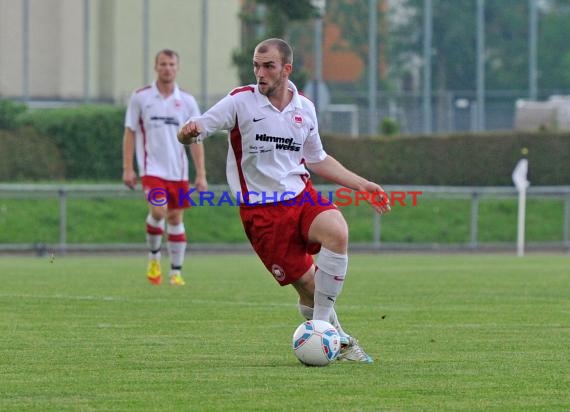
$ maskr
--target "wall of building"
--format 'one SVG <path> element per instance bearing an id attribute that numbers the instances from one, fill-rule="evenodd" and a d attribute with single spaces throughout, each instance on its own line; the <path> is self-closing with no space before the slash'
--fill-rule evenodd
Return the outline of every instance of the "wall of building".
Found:
<path id="1" fill-rule="evenodd" d="M 200 98 L 205 89 L 209 95 L 216 97 L 226 93 L 237 84 L 237 71 L 231 64 L 231 52 L 239 46 L 239 18 L 240 0 L 100 0 L 0 0 L 0 97 L 36 100 L 76 100 L 107 101 L 124 104 L 133 91 L 154 79 L 154 55 L 161 48 L 172 48 L 180 54 L 181 68 L 178 79 L 180 86 Z M 202 78 L 202 41 L 207 41 L 206 78 Z M 202 20 L 204 3 L 207 8 L 208 19 L 204 24 Z M 207 26 L 207 34 L 203 40 L 202 28 Z M 27 31 L 24 15 L 28 12 Z"/>

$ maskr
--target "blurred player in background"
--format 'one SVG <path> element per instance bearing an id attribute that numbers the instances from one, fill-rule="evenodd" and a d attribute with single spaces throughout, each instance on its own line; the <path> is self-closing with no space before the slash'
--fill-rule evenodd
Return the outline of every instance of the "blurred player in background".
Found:
<path id="1" fill-rule="evenodd" d="M 188 175 L 189 171 L 188 158 L 185 148 L 179 144 L 176 136 L 178 130 L 185 120 L 192 116 L 200 115 L 199 107 L 193 96 L 179 89 L 176 83 L 176 76 L 179 69 L 179 55 L 174 51 L 165 49 L 158 52 L 155 59 L 156 82 L 138 90 L 131 95 L 126 115 L 123 142 L 123 181 L 130 188 L 135 188 L 137 177 L 133 165 L 133 155 L 136 151 L 138 170 L 149 207 L 149 211 L 146 221 L 146 236 L 149 253 L 147 277 L 152 284 L 160 284 L 162 280 L 161 263 L 160 265 L 162 239 L 166 225 L 167 247 L 170 259 L 170 284 L 180 286 L 186 284 L 181 275 L 187 242 L 183 216 L 184 209 L 190 207 L 188 200 L 178 195 L 189 190 Z M 194 185 L 200 191 L 207 190 L 203 145 L 192 145 L 190 150 L 196 173 Z"/>
<path id="2" fill-rule="evenodd" d="M 256 253 L 280 285 L 292 284 L 299 296 L 299 311 L 307 319 L 327 320 L 338 329 L 342 343 L 339 359 L 370 363 L 373 359 L 366 354 L 355 339 L 343 331 L 333 307 L 342 288 L 347 270 L 348 227 L 345 219 L 335 205 L 319 201 L 318 194 L 312 186 L 307 169 L 337 184 L 368 194 L 375 202 L 371 204 L 378 213 L 388 213 L 390 208 L 382 187 L 351 172 L 324 151 L 319 134 L 315 107 L 309 100 L 299 94 L 295 85 L 289 80 L 293 59 L 291 47 L 282 39 L 267 39 L 256 46 L 253 58 L 253 68 L 258 84 L 237 88 L 202 115 L 192 117 L 180 130 L 178 137 L 183 144 L 199 142 L 216 130 L 229 130 L 229 150 L 227 164 L 227 177 L 231 189 L 238 198 L 247 193 L 258 193 L 257 199 L 244 198 L 240 207 L 240 214 L 245 231 Z M 282 202 L 285 193 L 291 194 L 290 201 Z M 244 205 L 243 201 L 255 202 L 261 200 L 257 205 Z M 311 255 L 319 253 L 316 267 Z"/>

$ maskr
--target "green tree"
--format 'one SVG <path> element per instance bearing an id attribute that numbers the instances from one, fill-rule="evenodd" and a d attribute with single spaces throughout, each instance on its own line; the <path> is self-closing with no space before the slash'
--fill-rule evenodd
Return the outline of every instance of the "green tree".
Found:
<path id="1" fill-rule="evenodd" d="M 486 83 L 488 89 L 509 89 L 524 90 L 528 88 L 529 30 L 529 11 L 528 2 L 522 2 L 515 0 L 507 0 L 504 9 L 491 2 L 485 2 L 490 11 L 486 16 L 487 22 L 486 39 Z"/>
<path id="2" fill-rule="evenodd" d="M 475 90 L 476 83 L 476 2 L 472 0 L 433 0 L 433 26 L 432 57 L 433 89 L 438 90 Z M 527 1 L 515 0 L 485 1 L 485 81 L 487 89 L 510 90 L 526 90 L 528 86 L 529 28 L 529 6 Z M 570 44 L 567 40 L 567 29 L 570 25 L 570 11 L 567 0 L 545 0 L 542 5 L 539 23 L 538 51 L 539 87 L 557 89 L 570 87 Z M 390 35 L 400 40 L 393 52 L 396 56 L 391 60 L 398 65 L 396 72 L 401 74 L 406 72 L 405 60 L 412 54 L 422 57 L 424 0 L 404 0 L 401 6 L 413 11 L 409 20 Z"/>
<path id="3" fill-rule="evenodd" d="M 437 89 L 475 89 L 475 83 L 475 6 L 476 2 L 472 0 L 456 0 L 452 2 L 433 0 L 432 5 L 433 26 L 432 45 L 432 67 L 433 81 L 432 88 Z M 412 34 L 408 36 L 409 44 L 401 44 L 401 49 L 394 51 L 405 56 L 414 54 L 423 58 L 423 39 L 424 0 L 409 0 L 406 5 L 415 11 L 410 16 L 410 20 L 399 28 L 399 32 L 409 30 Z"/>
<path id="4" fill-rule="evenodd" d="M 238 68 L 239 77 L 242 84 L 247 84 L 255 82 L 252 66 L 252 57 L 255 46 L 264 38 L 277 37 L 287 39 L 289 22 L 307 20 L 316 17 L 317 10 L 311 4 L 311 0 L 291 0 L 287 1 L 277 0 L 245 0 L 240 15 L 242 22 L 242 31 L 241 48 L 234 51 L 232 58 L 234 63 Z M 291 79 L 298 84 L 304 84 L 308 74 L 302 70 L 294 70 Z"/>
<path id="5" fill-rule="evenodd" d="M 566 94 L 570 88 L 570 44 L 567 32 L 570 25 L 570 6 L 565 7 L 557 6 L 550 12 L 539 17 L 538 60 L 538 87 L 554 93 L 560 93 L 560 90 L 566 90 Z"/>
<path id="6" fill-rule="evenodd" d="M 369 2 L 360 0 L 348 0 L 344 1 L 330 1 L 327 5 L 327 20 L 341 28 L 343 33 L 342 43 L 334 46 L 336 50 L 348 51 L 357 54 L 361 60 L 365 63 L 365 68 L 359 82 L 359 86 L 363 89 L 367 87 L 368 72 L 370 68 L 368 63 L 369 57 Z M 389 63 L 389 52 L 388 48 L 390 43 L 388 20 L 388 13 L 383 9 L 389 4 L 387 0 L 377 0 L 376 6 L 378 21 L 376 34 L 378 42 L 378 61 L 374 68 L 377 71 L 379 83 L 379 87 L 385 89 L 390 89 L 391 85 L 387 82 L 387 78 L 383 78 L 380 69 L 381 65 Z"/>

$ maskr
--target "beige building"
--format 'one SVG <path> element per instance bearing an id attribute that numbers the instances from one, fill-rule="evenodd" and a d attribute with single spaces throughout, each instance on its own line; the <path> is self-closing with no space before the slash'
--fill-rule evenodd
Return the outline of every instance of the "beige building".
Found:
<path id="1" fill-rule="evenodd" d="M 103 101 L 125 104 L 132 91 L 154 80 L 154 54 L 163 47 L 179 51 L 181 68 L 178 78 L 179 86 L 195 95 L 202 106 L 227 93 L 238 81 L 237 70 L 231 63 L 232 51 L 240 46 L 240 0 L 0 0 L 0 98 L 15 98 L 29 100 Z"/>

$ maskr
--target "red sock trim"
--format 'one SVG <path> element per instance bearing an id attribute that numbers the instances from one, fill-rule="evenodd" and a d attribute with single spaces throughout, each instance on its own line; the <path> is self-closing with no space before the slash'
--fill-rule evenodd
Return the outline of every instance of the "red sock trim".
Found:
<path id="1" fill-rule="evenodd" d="M 186 234 L 184 233 L 180 234 L 168 234 L 168 241 L 173 242 L 185 242 L 187 241 Z"/>
<path id="2" fill-rule="evenodd" d="M 150 234 L 151 235 L 162 235 L 164 232 L 162 228 L 158 228 L 147 224 L 146 227 L 146 233 Z"/>

